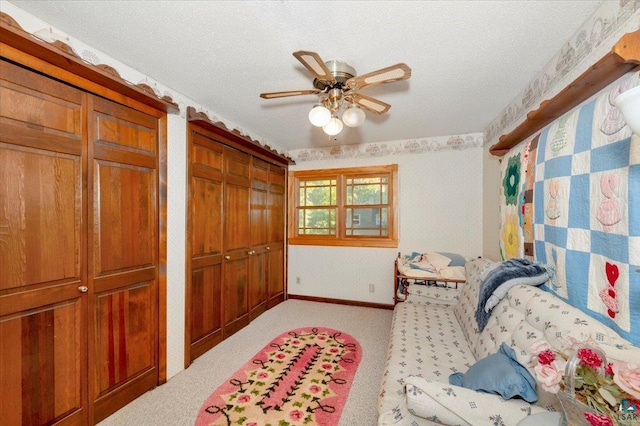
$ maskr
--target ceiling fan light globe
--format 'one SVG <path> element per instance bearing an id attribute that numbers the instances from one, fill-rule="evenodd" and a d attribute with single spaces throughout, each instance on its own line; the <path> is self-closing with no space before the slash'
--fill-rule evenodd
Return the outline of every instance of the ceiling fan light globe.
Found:
<path id="1" fill-rule="evenodd" d="M 323 131 L 327 134 L 332 136 L 335 135 L 339 134 L 342 130 L 343 128 L 343 124 L 337 117 L 333 116 L 327 125 L 323 126 Z"/>
<path id="2" fill-rule="evenodd" d="M 317 127 L 321 127 L 326 126 L 330 122 L 331 118 L 331 112 L 327 108 L 320 104 L 318 104 L 313 107 L 308 116 L 311 124 Z"/>
<path id="3" fill-rule="evenodd" d="M 344 112 L 342 116 L 342 120 L 344 124 L 350 127 L 358 127 L 364 123 L 366 117 L 364 112 L 359 106 L 355 105 L 350 105 Z"/>

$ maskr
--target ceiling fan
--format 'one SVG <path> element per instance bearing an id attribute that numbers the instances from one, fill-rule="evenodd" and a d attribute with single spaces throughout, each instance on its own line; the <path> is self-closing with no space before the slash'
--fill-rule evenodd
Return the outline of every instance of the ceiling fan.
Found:
<path id="1" fill-rule="evenodd" d="M 336 135 L 343 129 L 343 123 L 350 127 L 358 127 L 365 121 L 365 114 L 361 107 L 374 113 L 379 114 L 387 112 L 391 106 L 386 103 L 358 92 L 369 86 L 409 79 L 411 75 L 411 70 L 406 64 L 401 63 L 362 75 L 358 75 L 353 67 L 342 61 L 332 60 L 324 62 L 317 53 L 308 51 L 297 51 L 292 54 L 315 76 L 313 83 L 314 89 L 261 93 L 260 97 L 267 99 L 304 95 L 321 94 L 320 102 L 313 107 L 309 114 L 309 119 L 314 126 L 321 127 L 328 135 Z M 341 121 L 337 116 L 339 109 L 345 108 Z"/>

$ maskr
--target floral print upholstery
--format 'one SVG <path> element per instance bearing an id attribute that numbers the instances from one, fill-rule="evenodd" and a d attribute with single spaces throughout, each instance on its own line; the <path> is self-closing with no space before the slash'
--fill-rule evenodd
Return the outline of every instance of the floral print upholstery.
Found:
<path id="1" fill-rule="evenodd" d="M 558 349 L 574 338 L 581 341 L 592 339 L 604 350 L 608 358 L 627 361 L 640 359 L 640 349 L 632 345 L 612 330 L 552 294 L 531 286 L 515 286 L 493 310 L 490 319 L 483 331 L 479 332 L 475 318 L 480 282 L 498 263 L 483 259 L 474 259 L 466 263 L 467 282 L 456 296 L 451 298 L 450 304 L 411 297 L 395 306 L 387 358 L 378 400 L 379 425 L 432 425 L 436 424 L 459 425 L 513 425 L 526 416 L 554 408 L 556 398 L 539 391 L 540 400 L 534 406 L 520 400 L 503 400 L 500 396 L 478 392 L 448 384 L 448 378 L 451 373 L 459 371 L 464 372 L 478 360 L 496 352 L 503 341 L 514 349 L 520 363 L 531 368 L 529 351 L 532 343 L 543 339 Z"/>

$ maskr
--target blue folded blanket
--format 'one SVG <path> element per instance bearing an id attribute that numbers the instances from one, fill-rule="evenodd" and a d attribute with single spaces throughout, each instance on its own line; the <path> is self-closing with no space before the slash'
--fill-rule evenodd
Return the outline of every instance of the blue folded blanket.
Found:
<path id="1" fill-rule="evenodd" d="M 505 296 L 509 288 L 521 284 L 538 286 L 553 278 L 555 272 L 552 267 L 527 259 L 522 258 L 520 259 L 511 259 L 503 262 L 494 269 L 490 271 L 480 285 L 478 304 L 476 312 L 476 320 L 480 331 L 482 331 L 486 325 L 491 314 L 491 310 L 497 303 L 501 299 Z"/>

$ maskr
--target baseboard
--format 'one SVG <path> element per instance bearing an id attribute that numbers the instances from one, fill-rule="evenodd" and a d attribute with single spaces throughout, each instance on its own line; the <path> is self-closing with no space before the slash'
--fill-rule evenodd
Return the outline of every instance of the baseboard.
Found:
<path id="1" fill-rule="evenodd" d="M 375 308 L 382 309 L 386 309 L 393 310 L 395 305 L 391 304 L 386 304 L 366 302 L 349 300 L 328 298 L 319 297 L 313 296 L 297 295 L 288 293 L 287 298 L 292 299 L 308 301 L 328 303 L 355 306 Z"/>

